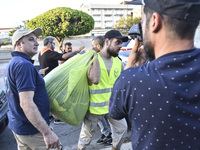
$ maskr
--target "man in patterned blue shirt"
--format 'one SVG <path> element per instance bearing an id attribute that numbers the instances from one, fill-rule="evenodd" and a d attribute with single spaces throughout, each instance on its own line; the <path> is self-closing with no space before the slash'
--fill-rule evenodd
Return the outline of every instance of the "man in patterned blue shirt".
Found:
<path id="1" fill-rule="evenodd" d="M 115 82 L 110 99 L 109 110 L 109 115 L 116 120 L 128 116 L 132 126 L 132 146 L 134 150 L 141 150 L 145 149 L 152 150 L 177 150 L 190 149 L 195 150 L 200 149 L 200 87 L 199 89 L 200 81 L 200 49 L 194 47 L 194 35 L 200 19 L 200 0 L 144 0 L 144 12 L 142 16 L 143 38 L 144 50 L 150 59 L 155 59 L 149 63 L 136 67 L 132 67 L 138 65 L 137 61 L 142 51 L 137 49 L 138 42 L 136 39 L 136 45 L 133 49 L 126 68 Z"/>

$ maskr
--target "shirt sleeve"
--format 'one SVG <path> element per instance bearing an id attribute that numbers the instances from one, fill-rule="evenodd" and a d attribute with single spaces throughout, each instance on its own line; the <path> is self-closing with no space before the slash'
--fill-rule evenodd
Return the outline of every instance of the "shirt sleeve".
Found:
<path id="1" fill-rule="evenodd" d="M 62 58 L 63 54 L 59 53 L 55 51 L 51 51 L 49 50 L 45 53 L 48 53 L 45 55 L 47 55 L 49 59 L 56 60 L 65 60 L 63 59 Z"/>
<path id="2" fill-rule="evenodd" d="M 34 66 L 30 63 L 23 63 L 19 65 L 15 68 L 15 75 L 16 85 L 18 92 L 29 91 L 35 91 L 36 74 L 34 73 L 36 73 L 34 69 Z"/>
<path id="3" fill-rule="evenodd" d="M 120 75 L 116 81 L 113 87 L 109 103 L 109 114 L 113 119 L 117 119 L 118 120 L 123 118 L 127 116 L 127 112 L 126 103 L 127 99 L 126 96 L 126 92 L 125 88 L 126 90 L 123 80 L 123 75 Z"/>

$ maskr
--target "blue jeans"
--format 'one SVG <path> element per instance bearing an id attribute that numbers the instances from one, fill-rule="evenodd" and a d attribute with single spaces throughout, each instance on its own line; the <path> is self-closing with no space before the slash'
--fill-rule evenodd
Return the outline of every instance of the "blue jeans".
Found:
<path id="1" fill-rule="evenodd" d="M 107 124 L 107 122 L 104 116 L 101 121 L 100 119 L 98 122 L 98 124 L 100 128 L 101 134 L 106 135 L 104 136 L 108 136 L 110 134 L 110 130 Z"/>

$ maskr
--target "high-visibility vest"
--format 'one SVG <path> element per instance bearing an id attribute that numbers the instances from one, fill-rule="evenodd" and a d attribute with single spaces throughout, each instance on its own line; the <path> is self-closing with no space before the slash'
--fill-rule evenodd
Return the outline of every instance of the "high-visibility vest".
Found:
<path id="1" fill-rule="evenodd" d="M 108 112 L 108 104 L 110 97 L 112 88 L 116 80 L 120 74 L 121 72 L 121 62 L 118 57 L 112 57 L 112 65 L 109 75 L 104 62 L 100 55 L 98 53 L 98 57 L 101 73 L 99 83 L 98 85 L 92 84 L 90 87 L 89 85 L 90 99 L 89 109 L 90 113 L 95 114 L 101 115 L 102 114 L 107 114 Z"/>

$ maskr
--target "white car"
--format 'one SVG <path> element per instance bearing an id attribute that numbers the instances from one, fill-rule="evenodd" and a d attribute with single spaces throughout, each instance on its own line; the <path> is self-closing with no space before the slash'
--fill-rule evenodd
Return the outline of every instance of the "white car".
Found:
<path id="1" fill-rule="evenodd" d="M 125 67 L 127 63 L 128 59 L 129 56 L 131 51 L 134 46 L 135 42 L 132 38 L 131 40 L 127 40 L 129 41 L 123 43 L 122 46 L 121 50 L 120 51 L 118 56 L 120 57 L 124 66 Z"/>

